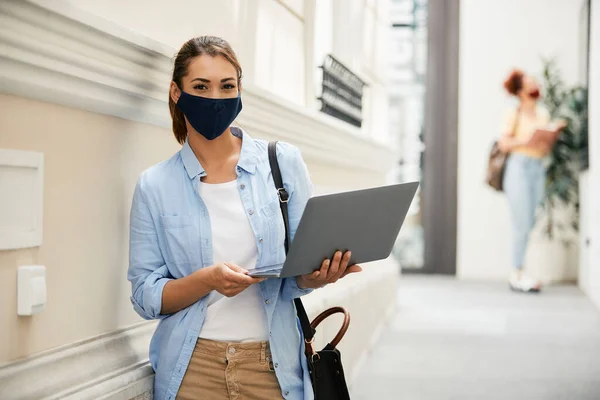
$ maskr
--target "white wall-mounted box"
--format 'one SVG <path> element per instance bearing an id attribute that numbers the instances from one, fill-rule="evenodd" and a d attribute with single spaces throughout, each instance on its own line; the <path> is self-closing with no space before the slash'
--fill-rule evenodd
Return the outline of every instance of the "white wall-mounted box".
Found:
<path id="1" fill-rule="evenodd" d="M 46 266 L 38 265 L 33 266 L 20 266 L 18 269 L 18 285 L 17 292 L 18 296 L 17 309 L 18 316 L 30 316 L 42 312 L 45 308 L 47 299 L 46 280 Z"/>

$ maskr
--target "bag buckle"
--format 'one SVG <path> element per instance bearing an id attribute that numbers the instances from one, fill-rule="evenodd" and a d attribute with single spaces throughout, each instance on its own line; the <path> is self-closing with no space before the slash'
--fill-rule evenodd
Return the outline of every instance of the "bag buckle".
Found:
<path id="1" fill-rule="evenodd" d="M 285 188 L 278 188 L 277 191 L 279 199 L 281 203 L 288 203 L 289 201 L 289 195 Z"/>

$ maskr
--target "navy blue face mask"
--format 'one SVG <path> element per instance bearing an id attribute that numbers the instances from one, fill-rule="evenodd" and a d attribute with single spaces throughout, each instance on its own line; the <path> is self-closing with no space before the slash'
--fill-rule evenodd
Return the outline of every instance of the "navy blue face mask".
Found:
<path id="1" fill-rule="evenodd" d="M 242 109 L 242 104 L 240 94 L 236 98 L 214 99 L 197 96 L 181 91 L 177 106 L 183 113 L 194 129 L 201 134 L 208 140 L 213 140 L 222 135 L 235 119 Z"/>

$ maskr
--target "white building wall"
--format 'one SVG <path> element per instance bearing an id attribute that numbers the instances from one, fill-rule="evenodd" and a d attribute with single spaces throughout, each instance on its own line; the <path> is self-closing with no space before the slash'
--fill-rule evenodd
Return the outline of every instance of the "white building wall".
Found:
<path id="1" fill-rule="evenodd" d="M 141 0 L 121 1 L 69 0 L 73 6 L 177 49 L 189 38 L 208 34 L 222 37 L 228 40 L 237 53 L 244 70 L 244 80 L 301 106 L 316 107 L 316 102 L 306 88 L 306 80 L 312 77 L 317 86 L 315 93 L 319 94 L 320 74 L 318 68 L 322 63 L 325 54 L 332 53 L 351 69 L 365 77 L 369 84 L 365 107 L 365 128 L 363 134 L 373 133 L 381 141 L 387 140 L 386 118 L 387 96 L 381 81 L 385 78 L 387 31 L 388 23 L 387 16 L 388 0 L 235 0 L 209 1 L 179 0 L 167 3 Z M 306 31 L 314 25 L 314 32 Z"/>
<path id="2" fill-rule="evenodd" d="M 244 107 L 238 121 L 253 137 L 288 141 L 301 148 L 318 193 L 385 184 L 395 153 L 382 142 L 376 121 L 386 121 L 386 95 L 376 63 L 366 63 L 360 50 L 355 54 L 337 33 L 342 30 L 362 44 L 362 28 L 333 22 L 336 0 L 332 0 L 332 13 L 325 13 L 323 26 L 331 29 L 329 44 L 321 47 L 320 53 L 337 52 L 376 89 L 369 97 L 375 106 L 367 107 L 372 123 L 358 129 L 317 111 L 308 82 L 315 80 L 315 45 L 320 39 L 314 33 L 316 0 L 115 1 L 90 1 L 11 0 L 0 3 L 0 148 L 35 151 L 44 154 L 43 246 L 0 252 L 0 364 L 9 366 L 0 370 L 0 398 L 20 397 L 27 398 L 73 390 L 73 385 L 90 384 L 85 390 L 73 392 L 73 398 L 99 398 L 110 391 L 119 399 L 144 392 L 151 386 L 151 374 L 144 362 L 153 325 L 144 322 L 134 313 L 128 300 L 130 289 L 126 280 L 128 220 L 132 192 L 140 172 L 179 150 L 171 132 L 167 103 L 172 56 L 183 42 L 196 35 L 211 34 L 225 37 L 236 50 L 245 70 Z M 350 382 L 375 335 L 394 303 L 398 264 L 392 259 L 365 266 L 365 272 L 307 296 L 306 305 L 311 315 L 337 304 L 348 308 L 354 320 L 340 347 L 345 356 L 345 369 Z M 28 319 L 16 316 L 16 272 L 19 265 L 42 264 L 48 268 L 48 303 L 44 312 Z M 320 346 L 332 338 L 339 320 L 335 319 L 320 326 L 317 342 Z M 366 1 L 353 2 L 353 18 L 362 18 L 366 8 L 380 10 Z M 374 27 L 381 30 L 386 20 L 379 14 Z M 374 57 L 386 58 L 385 52 L 373 49 Z M 24 363 L 10 364 L 22 358 Z"/>
<path id="3" fill-rule="evenodd" d="M 589 127 L 590 161 L 588 197 L 588 209 L 590 213 L 588 221 L 590 242 L 588 264 L 588 280 L 585 284 L 587 293 L 594 303 L 600 308 L 600 256 L 600 201 L 600 0 L 592 0 L 591 13 L 591 40 L 589 96 Z"/>
<path id="4" fill-rule="evenodd" d="M 172 2 L 134 0 L 124 2 L 116 0 L 99 1 L 89 0 L 73 0 L 73 6 L 86 11 L 176 49 L 190 38 L 203 35 L 223 36 L 230 43 L 236 52 L 244 69 L 244 79 L 300 105 L 305 104 L 304 13 L 304 1 L 287 2 L 272 0 L 234 0 L 212 1 L 179 0 Z"/>

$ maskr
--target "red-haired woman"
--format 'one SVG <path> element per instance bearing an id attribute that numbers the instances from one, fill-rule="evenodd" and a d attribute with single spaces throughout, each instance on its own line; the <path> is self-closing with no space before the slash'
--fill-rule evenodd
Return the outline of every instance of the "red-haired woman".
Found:
<path id="1" fill-rule="evenodd" d="M 500 149 L 511 154 L 508 159 L 504 175 L 503 187 L 508 199 L 513 223 L 512 257 L 512 269 L 509 279 L 510 289 L 523 292 L 538 292 L 541 288 L 541 284 L 523 273 L 524 261 L 530 233 L 535 223 L 536 211 L 544 199 L 546 174 L 542 159 L 551 152 L 555 138 L 565 125 L 562 121 L 550 126 L 550 116 L 547 110 L 538 104 L 541 89 L 535 79 L 519 70 L 513 70 L 504 82 L 504 86 L 508 93 L 518 99 L 519 103 L 518 107 L 509 111 L 504 122 L 503 137 L 500 142 Z M 547 139 L 531 142 L 534 132 L 539 129 L 552 131 L 555 135 L 548 135 Z"/>

